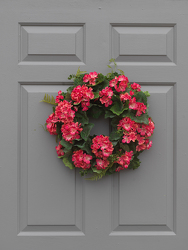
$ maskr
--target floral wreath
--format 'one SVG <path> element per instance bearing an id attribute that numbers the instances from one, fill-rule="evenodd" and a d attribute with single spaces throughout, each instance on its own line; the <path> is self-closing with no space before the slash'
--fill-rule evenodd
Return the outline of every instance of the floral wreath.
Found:
<path id="1" fill-rule="evenodd" d="M 59 91 L 56 99 L 45 94 L 43 101 L 55 105 L 53 112 L 46 120 L 46 129 L 52 135 L 56 135 L 57 139 L 60 143 L 56 147 L 58 158 L 62 159 L 64 164 L 71 169 L 80 168 L 79 173 L 83 176 L 88 174 L 92 174 L 89 180 L 97 180 L 107 175 L 127 169 L 135 169 L 139 167 L 141 162 L 138 158 L 139 154 L 152 146 L 151 136 L 155 127 L 154 123 L 148 113 L 147 97 L 151 95 L 146 91 L 141 91 L 141 86 L 135 82 L 130 84 L 128 79 L 120 69 L 120 74 L 116 72 L 116 63 L 113 58 L 109 61 L 115 63 L 115 72 L 110 65 L 108 65 L 113 71 L 105 76 L 101 73 L 93 72 L 88 73 L 78 70 L 76 75 L 70 75 L 68 79 L 74 79 L 74 85 L 68 88 L 66 93 Z M 109 136 L 101 135 L 90 135 L 90 131 L 95 125 L 89 122 L 89 116 L 98 119 L 101 115 L 105 118 L 110 118 L 111 121 L 112 131 Z"/>

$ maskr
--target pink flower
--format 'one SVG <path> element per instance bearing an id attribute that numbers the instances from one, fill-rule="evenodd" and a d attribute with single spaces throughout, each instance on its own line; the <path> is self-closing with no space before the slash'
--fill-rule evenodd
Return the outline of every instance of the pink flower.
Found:
<path id="1" fill-rule="evenodd" d="M 130 96 L 127 92 L 123 94 L 120 94 L 120 99 L 123 103 L 124 102 L 127 100 L 131 100 L 131 94 Z"/>
<path id="2" fill-rule="evenodd" d="M 105 159 L 96 159 L 96 163 L 97 163 L 95 166 L 97 169 L 98 170 L 104 169 L 108 167 L 109 163 L 109 161 Z"/>
<path id="3" fill-rule="evenodd" d="M 107 86 L 105 89 L 101 89 L 103 90 L 99 92 L 99 96 L 101 97 L 100 100 L 101 103 L 106 105 L 104 106 L 107 107 L 112 104 L 112 100 L 111 99 L 113 95 L 113 93 L 112 88 L 111 88 Z"/>
<path id="4" fill-rule="evenodd" d="M 97 136 L 93 138 L 92 142 L 93 144 L 91 146 L 92 151 L 98 158 L 102 158 L 105 159 L 111 155 L 113 151 L 113 146 L 109 139 L 109 137 L 107 136 L 99 135 L 101 136 Z"/>
<path id="5" fill-rule="evenodd" d="M 83 78 L 83 82 L 88 82 L 91 78 L 89 74 L 85 74 L 85 76 Z"/>
<path id="6" fill-rule="evenodd" d="M 118 157 L 117 162 L 117 163 L 121 165 L 115 170 L 119 172 L 121 170 L 128 168 L 129 165 L 133 155 L 133 151 L 128 152 L 127 150 L 121 157 Z"/>
<path id="7" fill-rule="evenodd" d="M 58 103 L 64 99 L 64 96 L 62 96 L 62 92 L 61 89 L 58 93 L 58 96 L 56 96 L 55 103 Z"/>
<path id="8" fill-rule="evenodd" d="M 128 79 L 128 78 L 123 75 L 120 75 L 117 80 L 118 80 L 119 84 L 118 83 L 114 86 L 117 92 L 121 92 L 125 91 L 128 85 L 129 80 Z"/>
<path id="9" fill-rule="evenodd" d="M 49 132 L 51 135 L 57 135 L 56 130 L 56 124 L 55 124 L 57 121 L 56 117 L 55 119 L 55 114 L 53 113 L 47 118 L 46 123 L 46 128 Z"/>
<path id="10" fill-rule="evenodd" d="M 141 85 L 138 84 L 134 82 L 135 83 L 131 84 L 131 88 L 137 91 L 137 92 L 141 91 Z"/>
<path id="11" fill-rule="evenodd" d="M 152 141 L 150 141 L 147 145 L 147 149 L 151 148 L 152 146 Z"/>
<path id="12" fill-rule="evenodd" d="M 117 126 L 118 131 L 120 129 L 122 129 L 127 131 L 131 131 L 131 128 L 135 127 L 134 128 L 136 127 L 134 126 L 132 126 L 136 123 L 129 118 L 130 117 L 126 117 L 120 120 L 118 125 Z"/>
<path id="13" fill-rule="evenodd" d="M 89 106 L 90 106 L 90 100 L 94 98 L 94 96 L 93 91 L 91 87 L 89 88 L 85 85 L 80 86 L 79 84 L 78 86 L 74 88 L 71 94 L 71 98 L 74 102 L 74 104 L 78 104 L 81 103 L 81 105 L 83 109 L 81 110 L 86 111 L 87 111 Z"/>
<path id="14" fill-rule="evenodd" d="M 137 111 L 136 116 L 138 116 L 142 115 L 143 112 L 144 114 L 146 109 L 147 111 L 147 106 L 140 102 L 137 102 Z"/>
<path id="15" fill-rule="evenodd" d="M 115 78 L 110 81 L 109 84 L 110 87 L 115 87 L 116 83 L 117 85 L 118 79 L 117 81 L 118 77 L 116 75 Z"/>
<path id="16" fill-rule="evenodd" d="M 129 108 L 135 110 L 136 110 L 138 105 L 137 104 L 136 99 L 134 96 L 129 102 Z"/>
<path id="17" fill-rule="evenodd" d="M 59 145 L 55 147 L 55 148 L 57 152 L 58 156 L 63 156 L 64 154 L 63 147 L 60 143 L 59 141 Z"/>
<path id="18" fill-rule="evenodd" d="M 143 115 L 142 114 L 143 112 L 144 114 L 147 109 L 147 106 L 140 102 L 136 102 L 136 97 L 133 97 L 133 98 L 129 100 L 129 109 L 137 110 L 136 115 L 137 116 Z"/>
<path id="19" fill-rule="evenodd" d="M 61 130 L 63 138 L 67 141 L 71 142 L 71 144 L 74 139 L 79 139 L 80 137 L 80 133 L 83 129 L 82 127 L 81 129 L 81 124 L 78 124 L 78 122 L 74 123 L 75 122 L 68 122 L 70 123 L 66 123 L 62 125 Z"/>
<path id="20" fill-rule="evenodd" d="M 92 158 L 92 156 L 87 154 L 82 151 L 84 150 L 79 149 L 81 150 L 75 151 L 74 151 L 72 156 L 72 160 L 74 163 L 75 167 L 85 169 L 89 169 L 91 166 L 90 162 Z"/>
<path id="21" fill-rule="evenodd" d="M 105 96 L 104 95 L 101 99 L 100 97 L 100 101 L 103 105 L 104 103 L 106 108 L 107 107 L 111 105 L 112 105 L 113 102 L 112 102 L 111 98 L 109 98 Z"/>
<path id="22" fill-rule="evenodd" d="M 96 78 L 98 78 L 98 73 L 96 72 L 90 72 L 90 73 L 85 75 L 83 78 L 83 82 L 87 82 L 85 83 L 89 82 L 90 85 L 95 85 L 96 83 Z"/>
<path id="23" fill-rule="evenodd" d="M 64 123 L 71 122 L 74 120 L 75 115 L 75 111 L 74 111 L 71 109 L 73 105 L 69 102 L 65 100 L 62 101 L 64 102 L 59 102 L 57 107 L 56 105 L 55 114 L 56 118 L 60 121 Z"/>

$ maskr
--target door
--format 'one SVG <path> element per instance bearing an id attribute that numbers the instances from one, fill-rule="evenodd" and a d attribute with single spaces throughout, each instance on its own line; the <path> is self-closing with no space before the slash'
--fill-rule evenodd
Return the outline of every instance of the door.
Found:
<path id="1" fill-rule="evenodd" d="M 0 194 L 0 244 L 2 250 L 69 250 L 115 250 L 129 249 L 140 250 L 168 250 L 187 249 L 188 216 L 187 181 L 188 172 L 187 163 L 187 99 L 188 87 L 187 83 L 188 53 L 187 47 L 188 41 L 187 23 L 188 19 L 188 1 L 152 1 L 120 1 L 69 1 L 19 0 L 15 1 L 7 0 L 0 3 L 1 53 L 0 63 L 1 67 L 0 79 L 1 121 Z M 123 171 L 95 182 L 87 181 L 76 172 L 66 168 L 56 154 L 55 149 L 56 143 L 54 138 L 42 128 L 52 109 L 50 105 L 40 102 L 46 92 L 55 96 L 59 90 L 65 91 L 72 83 L 66 78 L 77 71 L 78 67 L 88 72 L 95 71 L 105 74 L 109 72 L 107 66 L 110 58 L 115 58 L 119 68 L 124 71 L 130 82 L 136 82 L 142 85 L 142 90 L 147 90 L 152 94 L 149 98 L 150 112 L 156 127 L 153 137 L 153 147 L 141 155 L 141 166 L 135 171 Z M 95 121 L 95 130 L 108 136 L 108 123 L 104 121 Z"/>

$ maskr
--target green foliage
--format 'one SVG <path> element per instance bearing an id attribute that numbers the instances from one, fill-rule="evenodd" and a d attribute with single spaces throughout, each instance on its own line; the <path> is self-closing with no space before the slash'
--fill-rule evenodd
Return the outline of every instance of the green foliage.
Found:
<path id="1" fill-rule="evenodd" d="M 116 115 L 111 111 L 107 109 L 105 111 L 105 119 L 108 118 L 114 118 Z"/>
<path id="2" fill-rule="evenodd" d="M 148 121 L 149 115 L 147 113 L 143 114 L 140 116 L 135 116 L 134 113 L 130 112 L 126 114 L 125 117 L 129 117 L 133 120 L 138 123 L 142 123 L 147 124 L 150 122 Z"/>
<path id="3" fill-rule="evenodd" d="M 111 122 L 111 126 L 115 128 L 116 128 L 119 122 L 120 118 L 121 117 L 115 116 L 116 117 L 112 118 Z"/>
<path id="4" fill-rule="evenodd" d="M 84 178 L 87 180 L 96 181 L 102 178 L 106 175 L 106 171 L 108 170 L 104 170 L 100 173 L 94 173 L 91 177 L 87 178 Z"/>
<path id="5" fill-rule="evenodd" d="M 76 77 L 82 75 L 80 74 L 84 74 L 88 72 L 86 71 L 80 71 L 80 67 L 79 67 L 76 74 Z"/>
<path id="6" fill-rule="evenodd" d="M 93 99 L 99 98 L 99 92 L 94 92 L 94 98 Z"/>
<path id="7" fill-rule="evenodd" d="M 63 162 L 65 165 L 67 167 L 71 169 L 74 169 L 75 167 L 72 162 L 71 157 L 70 159 L 70 154 L 65 154 L 65 156 L 63 158 Z"/>
<path id="8" fill-rule="evenodd" d="M 120 148 L 124 150 L 124 152 L 128 151 L 127 152 L 131 151 L 128 145 L 129 144 L 124 143 L 120 143 Z"/>
<path id="9" fill-rule="evenodd" d="M 67 89 L 67 93 L 71 94 L 71 93 L 74 88 L 75 87 L 71 86 Z"/>
<path id="10" fill-rule="evenodd" d="M 120 69 L 117 70 L 119 70 L 121 75 L 125 75 L 124 71 Z"/>
<path id="11" fill-rule="evenodd" d="M 137 102 L 143 102 L 146 106 L 147 104 L 147 96 L 143 93 L 145 92 L 139 91 L 141 92 L 137 92 L 133 95 L 136 97 Z"/>
<path id="12" fill-rule="evenodd" d="M 61 142 L 60 142 L 62 146 L 69 150 L 72 148 L 72 144 L 67 141 L 66 141 L 62 138 Z"/>
<path id="13" fill-rule="evenodd" d="M 128 169 L 133 169 L 133 170 L 138 168 L 139 167 L 141 162 L 140 161 L 137 157 L 134 157 L 134 160 L 131 161 L 128 167 Z"/>
<path id="14" fill-rule="evenodd" d="M 89 124 L 84 125 L 83 129 L 80 134 L 82 138 L 86 141 L 88 140 L 88 137 L 90 134 L 91 129 L 95 126 L 94 125 L 93 123 L 89 123 Z"/>
<path id="15" fill-rule="evenodd" d="M 80 124 L 84 125 L 89 123 L 89 118 L 87 116 L 86 112 L 79 110 L 79 111 L 75 113 L 75 122 L 82 123 Z"/>
<path id="16" fill-rule="evenodd" d="M 44 97 L 44 99 L 39 102 L 45 102 L 49 104 L 56 105 L 58 104 L 56 102 L 55 104 L 55 99 L 52 95 L 50 99 L 50 96 L 48 94 L 45 94 Z"/>
<path id="17" fill-rule="evenodd" d="M 117 131 L 113 131 L 111 132 L 109 137 L 110 141 L 115 141 L 119 140 L 122 136 L 123 135 L 123 131 L 121 130 L 115 130 Z"/>
<path id="18" fill-rule="evenodd" d="M 46 124 L 48 123 L 45 123 L 45 125 L 39 124 L 43 129 L 43 130 L 47 132 L 48 130 L 46 128 Z"/>
<path id="19" fill-rule="evenodd" d="M 147 91 L 143 91 L 143 92 L 146 96 L 147 97 L 151 96 L 149 95 L 151 94 Z"/>
<path id="20" fill-rule="evenodd" d="M 99 106 L 94 104 L 89 110 L 89 112 L 88 112 L 90 116 L 91 116 L 96 119 L 98 119 L 103 113 L 104 115 L 104 110 L 101 106 L 100 108 Z"/>
<path id="21" fill-rule="evenodd" d="M 123 111 L 123 104 L 120 99 L 118 101 L 117 99 L 115 103 L 110 109 L 115 115 L 119 116 Z"/>

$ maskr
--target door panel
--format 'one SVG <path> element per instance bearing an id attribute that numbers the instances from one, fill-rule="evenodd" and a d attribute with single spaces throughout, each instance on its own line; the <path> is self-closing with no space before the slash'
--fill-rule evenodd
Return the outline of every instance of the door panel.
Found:
<path id="1" fill-rule="evenodd" d="M 163 249 L 168 250 L 187 249 L 187 235 L 188 226 L 187 215 L 187 134 L 187 100 L 187 44 L 188 40 L 187 25 L 188 1 L 100 1 L 49 1 L 6 0 L 0 2 L 1 56 L 0 63 L 1 67 L 0 82 L 1 117 L 0 186 L 1 193 L 0 226 L 0 242 L 3 250 L 50 250 L 69 249 L 86 250 L 105 249 L 112 250 L 116 249 L 153 250 Z M 66 78 L 71 74 L 76 73 L 78 67 L 88 72 L 95 71 L 105 74 L 109 72 L 107 65 L 112 57 L 116 59 L 119 68 L 124 71 L 130 82 L 136 82 L 142 85 L 142 90 L 148 90 L 151 95 L 148 99 L 150 107 L 149 111 L 156 125 L 153 137 L 153 145 L 151 149 L 140 156 L 142 164 L 136 171 L 124 171 L 95 182 L 87 181 L 75 171 L 70 171 L 57 156 L 55 149 L 55 138 L 41 128 L 52 111 L 51 105 L 40 102 L 45 93 L 55 96 L 59 90 L 65 91 L 72 83 Z M 92 133 L 108 135 L 110 130 L 109 120 L 100 119 L 94 121 L 96 125 Z"/>

